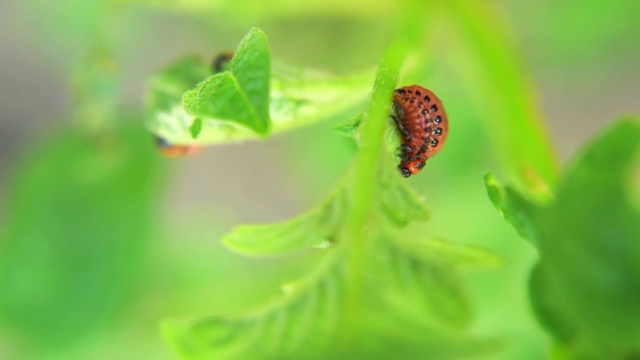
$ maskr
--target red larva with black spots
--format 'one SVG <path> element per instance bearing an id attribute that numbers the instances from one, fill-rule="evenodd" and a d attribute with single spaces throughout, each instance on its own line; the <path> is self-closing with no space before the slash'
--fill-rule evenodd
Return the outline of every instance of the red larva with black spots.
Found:
<path id="1" fill-rule="evenodd" d="M 448 121 L 441 101 L 433 92 L 417 85 L 413 85 L 395 90 L 393 96 L 393 101 L 395 116 L 392 116 L 396 124 L 402 140 L 399 154 L 401 161 L 398 167 L 403 177 L 407 177 L 419 173 L 425 164 L 426 160 L 436 155 L 443 147 L 448 134 Z"/>

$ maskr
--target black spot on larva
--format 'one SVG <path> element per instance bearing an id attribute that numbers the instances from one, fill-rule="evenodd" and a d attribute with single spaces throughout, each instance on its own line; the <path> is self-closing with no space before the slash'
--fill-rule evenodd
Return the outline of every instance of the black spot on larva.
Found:
<path id="1" fill-rule="evenodd" d="M 418 91 L 416 91 L 415 94 L 418 98 L 419 97 L 421 96 L 421 93 Z"/>
<path id="2" fill-rule="evenodd" d="M 423 100 L 427 103 L 431 102 L 430 101 L 430 97 L 429 96 L 425 96 Z"/>
<path id="3" fill-rule="evenodd" d="M 400 165 L 399 168 L 401 173 L 404 178 L 407 178 L 411 176 L 411 173 L 408 168 L 405 167 Z"/>
<path id="4" fill-rule="evenodd" d="M 395 91 L 399 94 L 405 94 L 405 90 L 403 89 L 398 89 Z"/>
<path id="5" fill-rule="evenodd" d="M 423 136 L 422 141 L 426 143 L 429 142 L 429 138 L 428 137 L 424 137 Z"/>
<path id="6" fill-rule="evenodd" d="M 420 163 L 416 164 L 416 168 L 420 170 L 421 169 L 425 166 L 425 162 L 418 162 Z"/>
<path id="7" fill-rule="evenodd" d="M 410 162 L 409 157 L 404 154 L 400 154 L 399 156 L 403 162 L 407 163 Z"/>
<path id="8" fill-rule="evenodd" d="M 414 103 L 416 100 L 416 98 L 411 98 L 410 101 L 412 103 Z"/>
<path id="9" fill-rule="evenodd" d="M 436 112 L 438 109 L 439 108 L 435 105 L 432 105 L 430 109 L 431 109 L 432 112 Z"/>
<path id="10" fill-rule="evenodd" d="M 442 129 L 440 128 L 436 128 L 434 133 L 436 134 L 434 135 L 441 135 L 442 133 Z"/>
<path id="11" fill-rule="evenodd" d="M 436 116 L 434 120 L 436 124 L 442 123 L 440 122 L 442 121 L 441 116 Z"/>
<path id="12" fill-rule="evenodd" d="M 438 145 L 438 141 L 436 139 L 432 139 L 431 142 L 431 146 L 433 146 L 434 147 Z"/>
<path id="13" fill-rule="evenodd" d="M 403 152 L 409 153 L 413 152 L 412 148 L 408 145 L 404 144 L 402 144 L 401 147 L 400 147 Z"/>
<path id="14" fill-rule="evenodd" d="M 394 108 L 395 112 L 398 117 L 399 118 L 403 118 L 405 114 L 405 113 L 401 106 L 398 104 L 394 102 Z"/>
<path id="15" fill-rule="evenodd" d="M 425 109 L 421 111 L 421 114 L 424 115 L 428 115 L 428 110 Z"/>
<path id="16" fill-rule="evenodd" d="M 421 102 L 420 102 L 416 105 L 420 108 L 422 108 L 423 107 L 423 103 Z"/>
<path id="17" fill-rule="evenodd" d="M 428 134 L 432 133 L 431 132 L 431 128 L 429 127 L 425 128 L 424 127 L 424 131 Z"/>
<path id="18" fill-rule="evenodd" d="M 426 145 L 422 145 L 419 150 L 419 153 L 423 153 L 426 152 L 427 148 L 427 146 Z"/>

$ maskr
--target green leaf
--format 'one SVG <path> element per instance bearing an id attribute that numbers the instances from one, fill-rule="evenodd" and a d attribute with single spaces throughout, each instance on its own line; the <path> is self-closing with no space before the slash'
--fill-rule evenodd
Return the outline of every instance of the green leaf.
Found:
<path id="1" fill-rule="evenodd" d="M 227 247 L 241 254 L 257 256 L 272 255 L 277 255 L 315 248 L 325 248 L 335 243 L 337 230 L 341 223 L 346 204 L 343 192 L 339 192 L 331 198 L 327 202 L 305 214 L 284 222 L 266 225 L 240 225 L 230 233 L 223 237 L 222 241 Z"/>
<path id="2" fill-rule="evenodd" d="M 202 118 L 196 118 L 190 128 L 190 133 L 193 139 L 197 139 L 200 134 L 202 130 L 203 123 Z"/>
<path id="3" fill-rule="evenodd" d="M 613 358 L 626 358 L 636 352 L 640 330 L 640 266 L 640 211 L 632 199 L 632 173 L 638 169 L 637 155 L 640 148 L 640 121 L 621 120 L 607 130 L 565 169 L 555 200 L 532 212 L 530 205 L 514 192 L 497 192 L 498 187 L 491 185 L 500 208 L 505 209 L 506 217 L 516 228 L 525 226 L 533 230 L 527 232 L 538 246 L 541 259 L 531 279 L 531 297 L 539 318 L 564 343 L 574 349 L 576 357 L 595 356 L 611 353 Z"/>
<path id="4" fill-rule="evenodd" d="M 154 75 L 149 83 L 147 125 L 152 133 L 172 144 L 204 146 L 260 138 L 268 134 L 276 134 L 305 126 L 351 109 L 360 108 L 370 89 L 372 74 L 370 70 L 352 75 L 338 77 L 325 72 L 298 68 L 280 63 L 274 71 L 270 74 L 270 56 L 266 38 L 260 30 L 252 29 L 242 41 L 229 65 L 224 72 L 214 74 L 209 64 L 195 57 L 187 57 Z M 191 127 L 197 118 L 202 118 L 202 128 L 196 140 L 191 133 Z"/>
<path id="5" fill-rule="evenodd" d="M 339 271 L 330 257 L 315 273 L 302 280 L 283 286 L 283 296 L 264 308 L 238 316 L 215 316 L 184 324 L 169 322 L 162 324 L 165 337 L 182 356 L 189 359 L 256 359 L 279 358 L 316 358 L 318 351 L 332 345 L 340 315 L 339 303 L 343 285 Z"/>
<path id="6" fill-rule="evenodd" d="M 228 72 L 223 72 L 213 76 L 201 83 L 195 89 L 185 93 L 183 99 L 183 105 L 187 114 L 194 116 L 224 120 L 236 124 L 244 126 L 258 133 L 264 134 L 268 129 L 268 123 L 259 117 L 250 100 L 240 87 L 232 73 Z"/>
<path id="7" fill-rule="evenodd" d="M 525 239 L 536 245 L 535 225 L 533 223 L 533 218 L 536 211 L 539 211 L 538 206 L 520 194 L 510 187 L 502 187 L 492 174 L 488 173 L 484 177 L 485 184 L 489 198 L 494 206 L 501 216 L 515 228 L 520 236 Z"/>
<path id="8" fill-rule="evenodd" d="M 428 220 L 429 216 L 429 212 L 426 205 L 424 196 L 418 194 L 406 184 L 392 165 L 388 162 L 383 162 L 389 165 L 380 171 L 378 182 L 379 186 L 378 197 L 378 204 L 382 214 L 394 224 L 399 227 L 405 226 L 411 222 L 416 221 L 420 222 Z"/>
<path id="9" fill-rule="evenodd" d="M 267 130 L 270 119 L 269 116 L 269 102 L 270 72 L 271 65 L 270 52 L 266 35 L 259 28 L 252 28 L 240 43 L 229 65 L 231 72 L 237 80 L 239 86 L 249 99 L 259 118 L 264 122 L 264 126 Z"/>
<path id="10" fill-rule="evenodd" d="M 147 133 L 142 129 L 113 124 L 119 130 L 92 137 L 67 129 L 66 133 L 43 142 L 16 169 L 9 189 L 0 255 L 0 320 L 5 327 L 23 336 L 32 346 L 65 347 L 94 335 L 106 325 L 121 319 L 144 287 L 148 246 L 152 238 L 159 188 L 158 157 L 152 147 Z"/>
<path id="11" fill-rule="evenodd" d="M 503 265 L 503 259 L 493 252 L 480 247 L 453 243 L 446 240 L 422 236 L 410 235 L 420 230 L 407 229 L 407 233 L 402 236 L 398 235 L 394 236 L 394 241 L 400 248 L 425 262 L 439 262 L 457 270 L 473 269 L 478 268 L 494 268 Z"/>
<path id="12" fill-rule="evenodd" d="M 627 349 L 637 345 L 640 333 L 640 273 L 640 212 L 630 197 L 631 175 L 634 168 L 638 168 L 637 155 L 640 148 L 640 122 L 625 120 L 617 123 L 601 135 L 566 171 L 555 204 L 539 216 L 540 234 L 538 239 L 541 256 L 540 266 L 548 276 L 548 280 L 557 293 L 557 305 L 573 325 L 593 343 L 616 349 Z M 533 296 L 545 296 L 541 292 Z"/>
<path id="13" fill-rule="evenodd" d="M 431 258 L 426 260 L 407 250 L 408 248 L 398 246 L 394 239 L 383 238 L 377 241 L 377 246 L 372 255 L 374 260 L 369 273 L 371 277 L 370 282 L 375 287 L 378 294 L 387 304 L 388 308 L 396 312 L 406 319 L 418 319 L 422 322 L 432 324 L 439 329 L 462 329 L 467 326 L 471 318 L 470 306 L 462 288 L 461 282 L 455 271 L 445 263 Z"/>
<path id="14" fill-rule="evenodd" d="M 270 62 L 270 55 L 266 37 L 263 32 L 254 27 L 241 42 L 230 64 L 230 70 L 215 75 L 197 85 L 195 89 L 186 92 L 183 97 L 183 106 L 187 114 L 205 118 L 228 121 L 248 128 L 260 135 L 265 135 L 269 130 L 270 125 L 269 108 Z"/>
<path id="15" fill-rule="evenodd" d="M 331 129 L 341 135 L 350 138 L 355 139 L 357 130 L 365 114 L 359 114 L 352 117 L 345 121 L 343 121 L 333 126 Z"/>

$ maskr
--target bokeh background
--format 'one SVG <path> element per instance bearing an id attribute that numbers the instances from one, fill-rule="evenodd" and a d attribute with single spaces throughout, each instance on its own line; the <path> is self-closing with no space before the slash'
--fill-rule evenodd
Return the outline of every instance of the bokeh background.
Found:
<path id="1" fill-rule="evenodd" d="M 341 75 L 376 65 L 393 34 L 393 14 L 399 4 L 387 1 L 283 1 L 271 5 L 258 1 L 99 1 L 61 0 L 57 2 L 4 0 L 0 4 L 0 245 L 5 265 L 0 270 L 13 272 L 0 291 L 0 359 L 59 358 L 69 359 L 136 358 L 170 359 L 175 357 L 159 335 L 158 322 L 165 318 L 189 319 L 227 311 L 245 310 L 279 293 L 278 284 L 304 272 L 306 258 L 244 259 L 219 246 L 219 237 L 237 224 L 279 221 L 299 213 L 323 197 L 348 166 L 356 150 L 354 144 L 326 130 L 339 118 L 265 141 L 212 147 L 196 158 L 164 160 L 154 152 L 150 136 L 142 130 L 145 81 L 151 73 L 182 56 L 195 53 L 209 59 L 219 52 L 232 50 L 250 27 L 257 26 L 267 33 L 274 57 L 297 65 L 327 69 Z M 512 41 L 513 53 L 530 84 L 561 164 L 566 162 L 582 144 L 619 115 L 640 113 L 640 4 L 632 0 L 540 1 L 494 0 L 491 21 L 499 22 Z M 468 280 L 477 315 L 475 333 L 506 336 L 510 346 L 495 358 L 544 359 L 550 342 L 528 309 L 525 284 L 535 253 L 492 209 L 484 193 L 481 175 L 496 168 L 489 154 L 487 160 L 472 167 L 478 176 L 449 181 L 450 169 L 434 164 L 435 173 L 413 182 L 430 199 L 435 233 L 454 240 L 488 247 L 508 259 L 504 268 L 490 274 L 472 274 Z M 96 45 L 105 42 L 112 53 L 103 73 L 114 75 L 104 82 L 87 80 L 96 61 Z M 127 125 L 107 136 L 99 135 L 100 120 L 87 120 L 97 112 Z M 103 152 L 92 144 L 125 144 L 123 151 L 116 145 Z M 90 131 L 88 140 L 76 136 L 78 131 Z M 95 109 L 88 105 L 92 95 L 99 99 Z M 461 217 L 469 226 L 455 228 Z"/>

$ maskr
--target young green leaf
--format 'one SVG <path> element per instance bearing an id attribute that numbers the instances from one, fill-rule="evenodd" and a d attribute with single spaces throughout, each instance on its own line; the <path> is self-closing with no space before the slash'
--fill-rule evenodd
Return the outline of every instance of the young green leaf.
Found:
<path id="1" fill-rule="evenodd" d="M 484 177 L 485 184 L 489 198 L 494 206 L 501 216 L 515 228 L 520 236 L 535 245 L 536 241 L 535 226 L 532 219 L 536 211 L 539 211 L 538 206 L 518 193 L 510 187 L 502 187 L 492 174 L 488 173 Z"/>
<path id="2" fill-rule="evenodd" d="M 332 127 L 332 130 L 343 136 L 350 138 L 355 139 L 357 130 L 365 114 L 359 114 L 357 115 L 339 123 L 338 123 Z"/>
<path id="3" fill-rule="evenodd" d="M 230 70 L 215 75 L 199 84 L 195 89 L 185 93 L 183 97 L 183 105 L 187 114 L 207 118 L 229 121 L 248 128 L 260 135 L 264 135 L 268 132 L 270 125 L 269 106 L 270 64 L 270 54 L 266 37 L 263 32 L 255 28 L 250 30 L 241 42 L 230 64 Z"/>
<path id="4" fill-rule="evenodd" d="M 271 57 L 264 33 L 257 29 L 252 29 L 241 42 L 226 71 L 214 75 L 208 63 L 193 57 L 186 58 L 153 76 L 149 85 L 147 125 L 152 133 L 172 144 L 201 146 L 261 138 L 268 134 L 275 134 L 311 124 L 331 116 L 362 105 L 370 89 L 372 74 L 370 70 L 349 76 L 339 77 L 323 72 L 300 69 L 284 64 L 276 64 L 276 70 L 270 71 Z M 202 127 L 198 133 L 193 126 L 197 118 L 202 118 Z"/>
<path id="5" fill-rule="evenodd" d="M 189 129 L 192 137 L 193 139 L 197 139 L 200 134 L 202 130 L 203 123 L 202 118 L 196 118 L 193 122 Z"/>
<path id="6" fill-rule="evenodd" d="M 252 103 L 252 99 L 250 99 L 240 86 L 237 80 L 231 72 L 223 72 L 213 76 L 199 84 L 195 89 L 185 93 L 183 97 L 183 106 L 187 114 L 200 117 L 226 121 L 246 127 L 254 131 L 259 134 L 265 134 L 268 130 L 268 120 L 261 118 Z"/>
<path id="7" fill-rule="evenodd" d="M 388 308 L 398 312 L 402 317 L 411 318 L 420 318 L 423 323 L 436 323 L 438 328 L 461 329 L 468 325 L 470 318 L 470 307 L 462 288 L 460 280 L 454 270 L 438 260 L 430 259 L 426 261 L 404 248 L 397 246 L 393 239 L 384 238 L 377 241 L 377 248 L 372 252 L 373 260 L 370 273 L 372 284 L 377 287 L 378 294 L 388 304 Z"/>
<path id="8" fill-rule="evenodd" d="M 457 270 L 461 270 L 481 268 L 494 268 L 502 265 L 503 259 L 495 253 L 481 247 L 458 244 L 446 240 L 421 236 L 409 236 L 422 229 L 415 229 L 407 228 L 404 234 L 396 234 L 393 238 L 395 244 L 406 252 L 425 262 L 438 262 Z"/>
<path id="9" fill-rule="evenodd" d="M 339 269 L 329 257 L 321 268 L 309 277 L 283 287 L 284 292 L 283 296 L 267 307 L 239 316 L 214 316 L 186 324 L 164 323 L 163 330 L 166 339 L 187 359 L 255 359 L 280 358 L 304 358 L 328 347 L 335 335 L 335 328 L 339 322 L 339 305 L 343 284 Z"/>
<path id="10" fill-rule="evenodd" d="M 413 221 L 419 222 L 428 220 L 429 216 L 429 212 L 426 206 L 424 196 L 419 195 L 405 183 L 396 171 L 395 167 L 389 161 L 385 161 L 386 167 L 380 171 L 378 182 L 380 188 L 378 194 L 378 205 L 382 213 L 388 219 L 398 227 L 402 227 Z"/>
<path id="11" fill-rule="evenodd" d="M 315 248 L 325 248 L 333 244 L 336 239 L 336 233 L 341 223 L 346 205 L 343 192 L 338 192 L 325 203 L 305 214 L 284 222 L 266 225 L 241 225 L 225 236 L 222 241 L 227 247 L 241 254 L 257 256 L 277 255 Z"/>
<path id="12" fill-rule="evenodd" d="M 252 28 L 241 42 L 236 51 L 229 65 L 230 71 L 236 79 L 239 86 L 246 95 L 256 113 L 258 118 L 262 121 L 263 128 L 258 128 L 259 132 L 267 130 L 270 121 L 269 114 L 269 94 L 271 67 L 270 51 L 269 49 L 266 35 L 260 29 Z"/>

